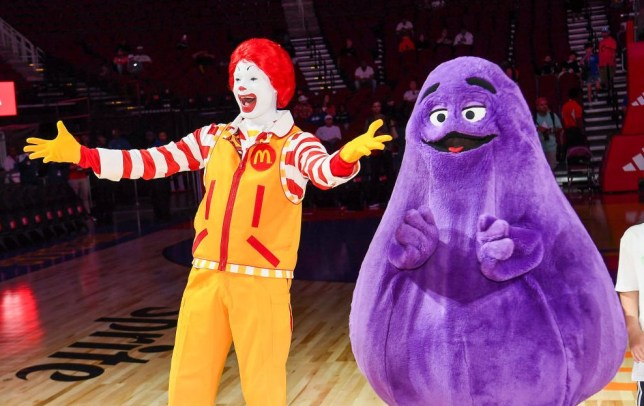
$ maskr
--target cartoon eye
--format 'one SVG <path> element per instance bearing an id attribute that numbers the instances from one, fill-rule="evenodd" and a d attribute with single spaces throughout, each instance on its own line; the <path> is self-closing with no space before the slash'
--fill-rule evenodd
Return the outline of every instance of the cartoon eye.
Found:
<path id="1" fill-rule="evenodd" d="M 429 117 L 430 121 L 433 125 L 438 127 L 442 126 L 448 117 L 448 113 L 447 109 L 438 109 L 431 112 Z"/>
<path id="2" fill-rule="evenodd" d="M 235 82 L 239 82 L 242 80 L 239 78 L 235 78 L 235 80 L 234 78 Z"/>
<path id="3" fill-rule="evenodd" d="M 249 80 L 254 81 L 258 80 L 257 79 L 256 77 L 253 77 Z"/>
<path id="4" fill-rule="evenodd" d="M 462 117 L 466 119 L 467 121 L 472 122 L 477 122 L 484 118 L 486 114 L 486 108 L 483 106 L 474 106 L 463 109 L 462 113 Z"/>

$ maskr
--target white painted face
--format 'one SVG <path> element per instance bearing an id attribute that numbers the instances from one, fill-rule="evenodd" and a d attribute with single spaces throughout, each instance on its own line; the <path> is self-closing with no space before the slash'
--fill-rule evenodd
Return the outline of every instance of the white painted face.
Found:
<path id="1" fill-rule="evenodd" d="M 254 63 L 243 60 L 237 64 L 234 73 L 234 83 L 233 92 L 236 100 L 240 108 L 241 116 L 246 119 L 255 119 L 260 118 L 265 115 L 274 113 L 276 109 L 277 92 L 273 87 L 267 75 Z"/>

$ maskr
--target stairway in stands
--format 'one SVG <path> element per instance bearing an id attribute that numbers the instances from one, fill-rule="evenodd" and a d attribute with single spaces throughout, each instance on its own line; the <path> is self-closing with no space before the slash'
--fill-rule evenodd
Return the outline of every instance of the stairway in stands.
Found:
<path id="1" fill-rule="evenodd" d="M 597 101 L 587 102 L 585 83 L 583 93 L 584 123 L 593 156 L 593 161 L 595 168 L 599 168 L 610 136 L 619 131 L 619 123 L 614 116 L 613 108 L 607 102 L 607 94 L 604 90 L 599 92 Z M 573 17 L 569 12 L 568 18 L 569 45 L 581 58 L 584 53 L 584 46 L 592 35 L 588 28 L 588 21 L 585 17 L 574 22 Z M 589 2 L 590 12 L 590 25 L 597 38 L 601 40 L 601 29 L 606 26 L 608 22 L 605 11 L 605 1 L 594 0 Z M 621 57 L 618 53 L 617 66 L 614 83 L 617 94 L 618 109 L 626 93 L 626 74 L 621 65 Z"/>
<path id="2" fill-rule="evenodd" d="M 327 90 L 332 91 L 346 87 L 339 73 L 334 60 L 330 54 L 320 30 L 312 0 L 283 0 L 282 5 L 285 15 L 292 44 L 295 50 L 295 60 L 305 78 L 309 91 L 316 92 Z"/>
<path id="3" fill-rule="evenodd" d="M 347 87 L 341 77 L 333 59 L 329 52 L 322 36 L 307 37 L 291 39 L 291 42 L 294 47 L 296 55 L 296 62 L 305 77 L 309 91 L 314 92 L 329 90 L 331 91 Z"/>

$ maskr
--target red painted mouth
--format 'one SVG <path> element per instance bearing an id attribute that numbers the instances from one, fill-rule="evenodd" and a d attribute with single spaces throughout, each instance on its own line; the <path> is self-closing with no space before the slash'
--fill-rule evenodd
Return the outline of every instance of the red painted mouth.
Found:
<path id="1" fill-rule="evenodd" d="M 240 101 L 240 104 L 242 112 L 247 113 L 252 112 L 254 109 L 256 105 L 256 101 L 257 101 L 256 95 L 251 93 L 252 94 L 244 95 L 239 95 L 238 97 Z"/>

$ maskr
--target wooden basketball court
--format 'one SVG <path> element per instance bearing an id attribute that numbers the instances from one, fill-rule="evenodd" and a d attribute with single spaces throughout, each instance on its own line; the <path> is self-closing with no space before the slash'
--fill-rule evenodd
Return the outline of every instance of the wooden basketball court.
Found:
<path id="1" fill-rule="evenodd" d="M 122 236 L 127 233 L 98 232 L 60 245 L 62 262 L 0 282 L 0 405 L 163 405 L 167 403 L 167 383 L 178 308 L 189 269 L 167 260 L 161 253 L 164 248 L 192 238 L 193 233 L 188 224 L 180 224 L 125 241 L 106 249 L 91 250 L 103 240 Z M 288 402 L 292 405 L 383 405 L 357 368 L 352 354 L 348 333 L 348 319 L 354 283 L 304 281 L 297 280 L 293 283 L 292 298 L 295 325 L 288 367 Z M 609 203 L 602 201 L 582 201 L 576 208 L 608 262 L 613 262 L 623 228 L 641 220 L 642 205 L 632 200 Z M 619 373 L 605 389 L 582 404 L 586 406 L 634 405 L 635 386 L 630 380 L 632 360 L 627 352 Z M 235 357 L 232 350 L 222 378 L 217 405 L 244 405 Z M 11 261 L 37 261 L 56 251 L 57 246 L 47 250 L 4 260 L 0 267 L 9 265 Z M 75 247 L 91 247 L 80 253 L 64 255 Z"/>

